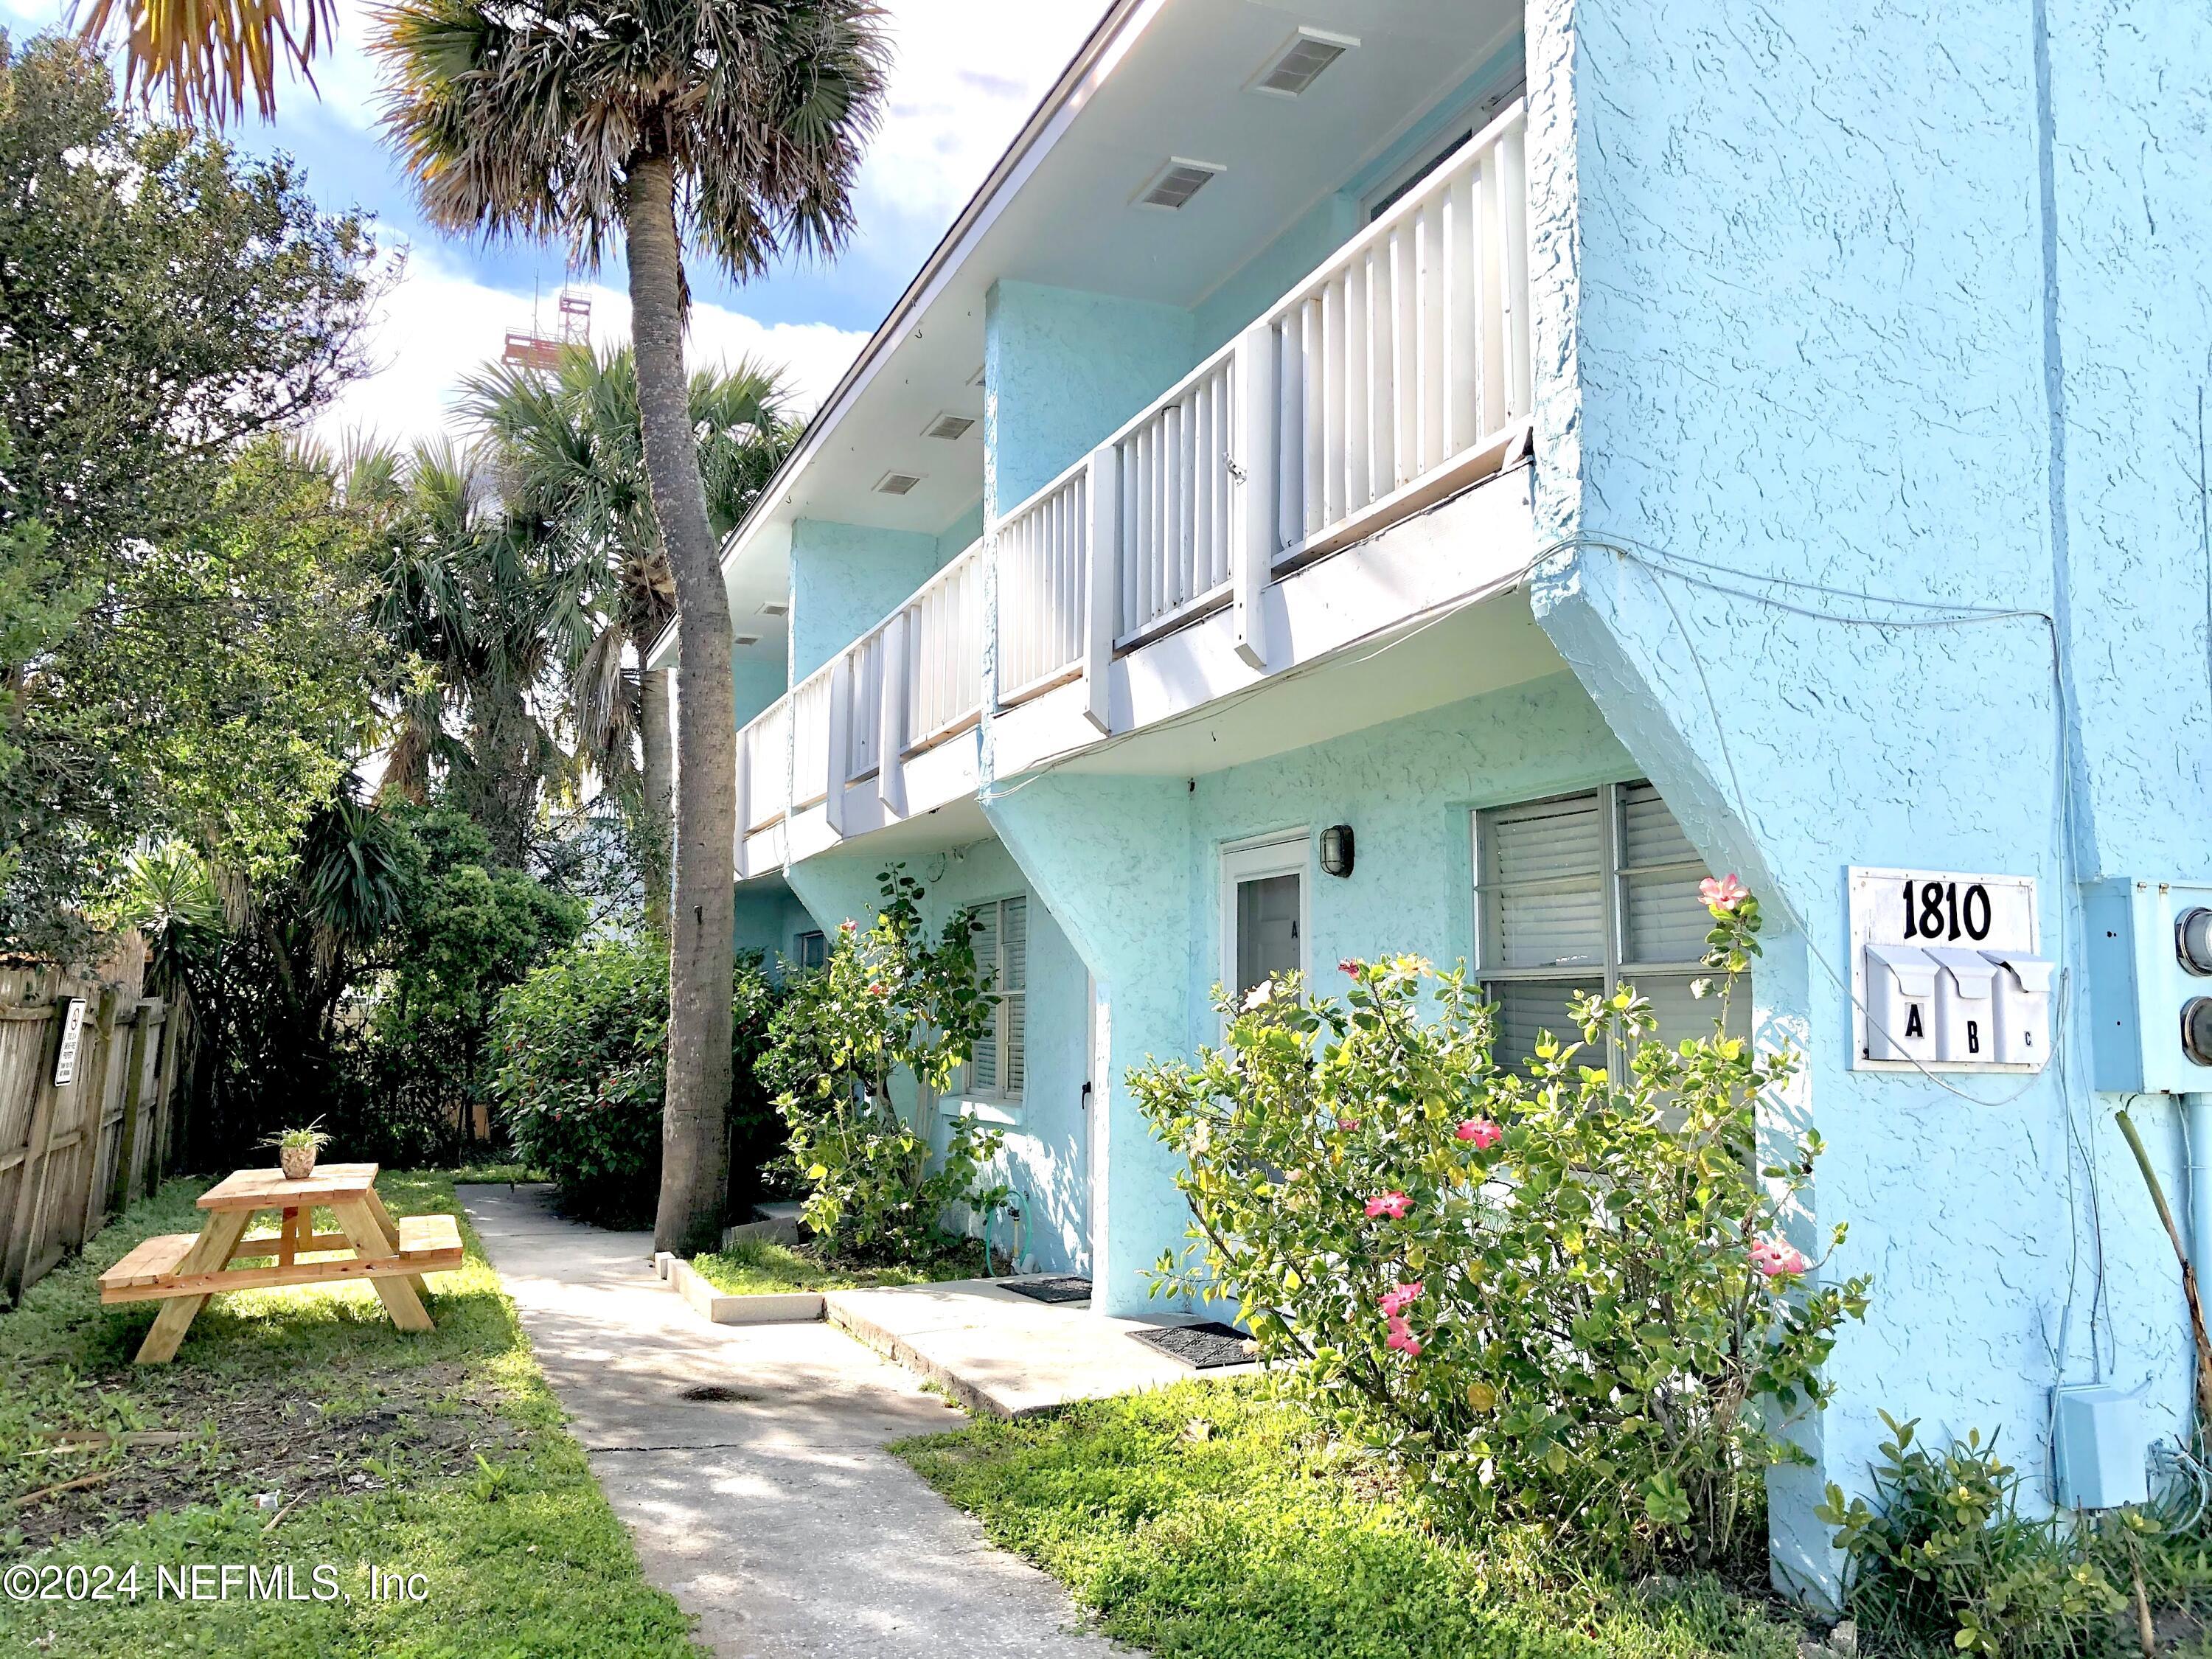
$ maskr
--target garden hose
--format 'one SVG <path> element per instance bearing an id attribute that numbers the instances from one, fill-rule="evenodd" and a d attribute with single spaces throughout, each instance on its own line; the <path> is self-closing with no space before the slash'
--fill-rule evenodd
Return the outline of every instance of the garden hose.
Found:
<path id="1" fill-rule="evenodd" d="M 1024 1189 L 1015 1188 L 1012 1190 L 1012 1202 L 1002 1201 L 986 1206 L 983 1232 L 987 1277 L 994 1280 L 1002 1276 L 997 1270 L 992 1247 L 992 1216 L 994 1212 L 1002 1212 L 1011 1217 L 1016 1226 L 1016 1245 L 1008 1255 L 1011 1272 L 1018 1273 L 1026 1240 L 1026 1217 L 1029 1196 Z"/>

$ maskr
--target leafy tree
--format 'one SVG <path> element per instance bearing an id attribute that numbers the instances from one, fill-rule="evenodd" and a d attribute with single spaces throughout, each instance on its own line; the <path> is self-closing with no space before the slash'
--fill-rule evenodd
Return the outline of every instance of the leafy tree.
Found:
<path id="1" fill-rule="evenodd" d="M 400 0 L 380 15 L 389 81 L 385 121 L 432 221 L 457 232 L 565 239 L 587 267 L 619 233 L 628 267 L 646 466 L 680 613 L 678 769 L 684 783 L 676 810 L 666 1146 L 656 1241 L 662 1249 L 694 1249 L 715 1238 L 722 1205 L 734 905 L 730 859 L 736 828 L 731 625 L 690 420 L 683 343 L 685 241 L 738 276 L 753 274 L 779 252 L 832 251 L 850 233 L 852 180 L 884 98 L 887 49 L 881 8 L 868 0 Z"/>
<path id="2" fill-rule="evenodd" d="M 758 1067 L 790 1129 L 790 1159 L 807 1188 L 806 1224 L 831 1253 L 902 1261 L 923 1260 L 946 1247 L 940 1218 L 948 1205 L 994 1203 L 1005 1189 L 984 1185 L 982 1170 L 1003 1139 L 965 1115 L 955 1121 L 943 1152 L 933 1152 L 935 1100 L 950 1088 L 988 1024 L 997 999 L 982 983 L 971 939 L 977 924 L 972 911 L 956 912 L 933 937 L 921 921 L 921 884 L 896 866 L 881 873 L 883 905 L 874 927 L 864 933 L 849 921 L 839 932 L 823 969 L 796 977 L 770 1026 L 771 1042 Z M 893 1090 L 901 1077 L 916 1084 L 911 1107 L 902 1107 Z"/>
<path id="3" fill-rule="evenodd" d="M 76 45 L 45 39 L 19 51 L 0 36 L 0 685 L 6 723 L 0 754 L 0 942 L 56 955 L 82 947 L 90 911 L 133 846 L 175 836 L 205 847 L 223 867 L 257 879 L 289 853 L 314 805 L 331 794 L 371 712 L 358 530 L 320 466 L 280 441 L 364 367 L 354 338 L 382 268 L 360 219 L 317 210 L 289 162 L 246 163 L 223 147 L 126 119 L 103 66 Z"/>
<path id="4" fill-rule="evenodd" d="M 502 485 L 518 508 L 548 521 L 591 567 L 592 587 L 587 600 L 595 629 L 568 665 L 570 711 L 581 761 L 628 804 L 632 855 L 641 873 L 647 924 L 665 938 L 668 923 L 668 849 L 674 769 L 666 671 L 641 669 L 649 648 L 675 613 L 675 584 L 653 517 L 645 465 L 634 354 L 626 347 L 599 352 L 571 348 L 554 374 L 507 364 L 488 365 L 467 381 L 461 410 L 485 429 L 496 448 Z M 698 369 L 690 375 L 690 400 L 712 527 L 719 540 L 735 528 L 797 439 L 799 428 L 781 413 L 781 391 L 773 371 L 742 362 L 734 369 Z"/>

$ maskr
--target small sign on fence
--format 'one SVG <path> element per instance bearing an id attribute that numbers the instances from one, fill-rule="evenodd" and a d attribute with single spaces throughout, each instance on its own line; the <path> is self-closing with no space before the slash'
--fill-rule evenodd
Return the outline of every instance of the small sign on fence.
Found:
<path id="1" fill-rule="evenodd" d="M 53 1078 L 53 1087 L 67 1087 L 74 1082 L 87 1004 L 83 998 L 69 999 Z"/>

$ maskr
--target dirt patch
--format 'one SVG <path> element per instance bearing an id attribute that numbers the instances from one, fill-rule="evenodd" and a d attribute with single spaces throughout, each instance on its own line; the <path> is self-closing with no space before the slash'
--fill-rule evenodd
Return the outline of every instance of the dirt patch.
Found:
<path id="1" fill-rule="evenodd" d="M 444 1363 L 365 1378 L 340 1395 L 220 1382 L 179 1367 L 155 1381 L 143 1372 L 100 1381 L 130 1395 L 137 1427 L 179 1435 L 174 1444 L 113 1446 L 93 1451 L 33 1447 L 40 1472 L 30 1484 L 59 1487 L 0 1518 L 21 1528 L 25 1547 L 34 1549 L 187 1505 L 216 1504 L 235 1492 L 253 1495 L 275 1517 L 297 1504 L 341 1492 L 364 1492 L 473 1473 L 479 1454 L 495 1463 L 522 1441 L 520 1431 L 497 1414 L 497 1398 L 468 1382 L 465 1366 Z"/>

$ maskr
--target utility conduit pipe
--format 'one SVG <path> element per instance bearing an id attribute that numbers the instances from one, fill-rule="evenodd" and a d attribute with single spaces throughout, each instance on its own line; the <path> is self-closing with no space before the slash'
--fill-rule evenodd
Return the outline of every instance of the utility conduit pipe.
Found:
<path id="1" fill-rule="evenodd" d="M 2187 1179 L 2191 1256 L 2200 1286 L 2212 1280 L 2212 1093 L 2197 1092 L 2180 1096 L 2187 1146 Z"/>

